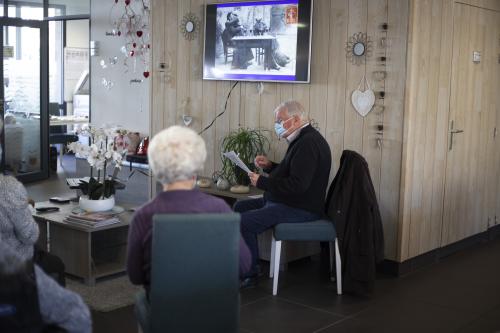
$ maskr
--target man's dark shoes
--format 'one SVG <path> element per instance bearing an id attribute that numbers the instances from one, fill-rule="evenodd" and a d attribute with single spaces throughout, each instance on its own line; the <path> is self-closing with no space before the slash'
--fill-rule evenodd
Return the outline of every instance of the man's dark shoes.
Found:
<path id="1" fill-rule="evenodd" d="M 265 273 L 262 269 L 260 265 L 257 265 L 256 268 L 257 273 L 256 273 L 259 278 L 264 276 L 265 274 Z"/>
<path id="2" fill-rule="evenodd" d="M 240 289 L 244 289 L 253 288 L 257 286 L 258 282 L 258 277 L 256 276 L 252 276 L 244 278 L 240 281 Z"/>

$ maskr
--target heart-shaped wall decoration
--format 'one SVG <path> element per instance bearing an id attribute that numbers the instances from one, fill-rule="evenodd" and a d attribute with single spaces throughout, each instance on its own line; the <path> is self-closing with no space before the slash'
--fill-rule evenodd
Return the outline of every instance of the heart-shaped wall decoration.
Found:
<path id="1" fill-rule="evenodd" d="M 356 90 L 354 90 L 351 96 L 351 101 L 354 108 L 362 117 L 365 117 L 372 109 L 374 105 L 375 101 L 375 94 L 371 88 L 369 83 L 365 76 L 363 76 Z M 361 92 L 361 84 L 366 82 L 366 90 Z"/>
<path id="2" fill-rule="evenodd" d="M 182 115 L 182 119 L 185 126 L 189 126 L 192 122 L 193 121 L 193 117 L 191 116 L 186 115 Z"/>
<path id="3" fill-rule="evenodd" d="M 352 103 L 355 110 L 364 118 L 372 109 L 375 102 L 375 97 L 374 92 L 370 89 L 368 89 L 363 92 L 358 89 L 352 93 L 351 99 Z"/>

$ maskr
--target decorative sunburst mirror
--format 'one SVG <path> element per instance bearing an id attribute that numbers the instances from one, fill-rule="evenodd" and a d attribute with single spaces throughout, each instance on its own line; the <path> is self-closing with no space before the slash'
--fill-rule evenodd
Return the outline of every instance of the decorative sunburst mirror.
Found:
<path id="1" fill-rule="evenodd" d="M 193 40 L 197 35 L 199 31 L 200 26 L 200 22 L 198 18 L 195 14 L 191 13 L 186 13 L 188 14 L 185 14 L 180 24 L 180 30 L 182 34 L 183 34 L 185 39 L 189 40 Z"/>
<path id="2" fill-rule="evenodd" d="M 358 65 L 362 64 L 367 60 L 365 59 L 372 55 L 372 42 L 370 37 L 365 33 L 359 32 L 351 36 L 348 41 L 346 47 L 346 56 L 353 64 Z"/>

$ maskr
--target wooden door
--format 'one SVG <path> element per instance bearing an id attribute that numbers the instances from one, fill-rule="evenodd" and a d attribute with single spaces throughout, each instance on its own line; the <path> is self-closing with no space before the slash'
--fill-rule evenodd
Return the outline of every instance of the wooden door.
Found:
<path id="1" fill-rule="evenodd" d="M 500 12 L 491 12 L 489 21 L 494 22 L 492 31 L 493 41 L 491 44 L 494 50 L 491 52 L 495 53 L 491 56 L 491 61 L 494 67 L 490 74 L 493 78 L 492 91 L 493 96 L 492 113 L 496 114 L 494 133 L 494 140 L 490 151 L 495 157 L 492 169 L 495 173 L 492 173 L 491 182 L 492 186 L 495 190 L 493 205 L 495 210 L 491 216 L 490 226 L 496 225 L 500 225 Z"/>
<path id="2" fill-rule="evenodd" d="M 484 59 L 486 68 L 490 69 L 485 74 L 489 83 L 487 87 L 488 104 L 486 105 L 488 129 L 487 137 L 487 164 L 485 172 L 485 183 L 486 197 L 484 201 L 484 209 L 487 221 L 487 227 L 491 227 L 500 223 L 500 146 L 499 142 L 500 138 L 498 131 L 500 130 L 500 49 L 500 13 L 491 10 L 486 12 L 485 22 L 487 23 L 486 40 Z"/>
<path id="3" fill-rule="evenodd" d="M 454 3 L 453 49 L 452 64 L 450 105 L 448 136 L 448 149 L 446 167 L 445 189 L 441 246 L 446 245 L 486 230 L 488 226 L 488 215 L 485 209 L 485 201 L 488 196 L 485 186 L 488 179 L 487 174 L 488 146 L 488 139 L 493 133 L 494 125 L 491 121 L 491 105 L 493 100 L 492 78 L 491 73 L 493 69 L 487 53 L 492 51 L 485 46 L 498 40 L 489 40 L 491 36 L 490 30 L 493 24 L 489 19 L 491 11 L 463 4 Z M 474 53 L 481 58 L 474 61 Z"/>

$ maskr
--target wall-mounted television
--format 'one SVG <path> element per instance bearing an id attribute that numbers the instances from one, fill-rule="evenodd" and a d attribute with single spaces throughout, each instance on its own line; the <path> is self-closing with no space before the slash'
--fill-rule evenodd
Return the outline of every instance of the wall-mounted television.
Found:
<path id="1" fill-rule="evenodd" d="M 205 33 L 203 79 L 211 80 L 258 81 L 266 81 L 300 83 L 308 83 L 310 79 L 310 70 L 313 0 L 276 0 L 274 1 L 255 1 L 207 4 L 205 15 Z"/>

